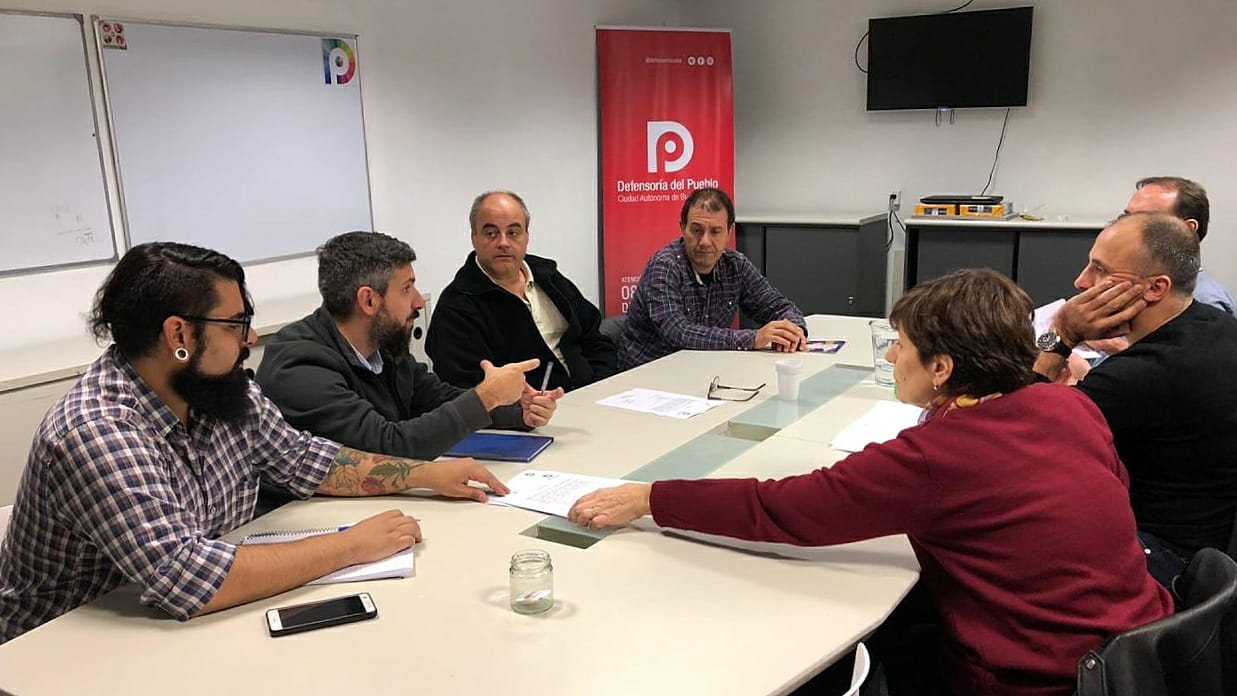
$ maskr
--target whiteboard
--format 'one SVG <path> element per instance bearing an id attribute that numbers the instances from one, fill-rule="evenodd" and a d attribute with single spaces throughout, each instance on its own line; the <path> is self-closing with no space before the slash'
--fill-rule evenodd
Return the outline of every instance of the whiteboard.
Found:
<path id="1" fill-rule="evenodd" d="M 355 38 L 144 23 L 120 20 L 127 49 L 110 48 L 99 42 L 127 233 L 131 244 L 162 240 L 185 242 L 216 249 L 242 262 L 309 253 L 326 240 L 345 231 L 373 229 Z"/>
<path id="2" fill-rule="evenodd" d="M 0 65 L 4 66 L 5 78 L 0 104 L 0 208 L 5 222 L 0 226 L 0 271 L 11 271 L 114 259 L 116 252 L 91 94 L 82 22 L 79 16 L 36 15 L 0 12 Z"/>

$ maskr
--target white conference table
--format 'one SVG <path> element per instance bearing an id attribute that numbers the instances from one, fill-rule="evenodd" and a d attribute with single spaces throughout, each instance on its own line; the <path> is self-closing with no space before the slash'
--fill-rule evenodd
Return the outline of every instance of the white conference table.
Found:
<path id="1" fill-rule="evenodd" d="M 313 499 L 286 505 L 231 534 L 345 524 L 393 507 L 419 518 L 426 538 L 416 549 L 416 577 L 306 588 L 181 623 L 137 604 L 137 588 L 125 587 L 0 646 L 0 689 L 17 694 L 342 694 L 346 693 L 531 694 L 588 693 L 772 694 L 788 692 L 831 663 L 880 624 L 918 578 L 918 567 L 905 537 L 897 536 L 824 549 L 779 548 L 791 557 L 774 556 L 761 546 L 741 550 L 643 529 L 622 528 L 585 549 L 523 535 L 547 517 L 531 511 L 412 495 L 373 499 Z M 567 395 L 546 432 L 557 441 L 531 464 L 493 463 L 491 469 L 504 480 L 529 467 L 620 477 L 660 458 L 690 462 L 681 445 L 712 431 L 723 450 L 740 439 L 725 435 L 729 424 L 752 408 L 784 414 L 797 405 L 776 402 L 774 362 L 782 356 L 770 353 L 681 352 Z M 831 464 L 842 456 L 826 444 L 833 433 L 891 391 L 873 385 L 870 369 L 855 386 L 793 424 L 726 451 L 711 476 L 784 476 Z M 729 385 L 769 384 L 750 402 L 730 403 L 686 421 L 598 406 L 596 400 L 637 386 L 701 395 L 715 375 Z M 268 637 L 263 614 L 271 608 L 358 592 L 370 592 L 379 611 L 378 619 L 275 639 Z M 556 605 L 541 616 L 516 615 L 507 606 L 508 561 L 513 551 L 543 548 L 553 557 Z M 848 339 L 838 355 L 802 354 L 805 380 L 839 362 L 872 365 L 866 319 L 810 316 L 811 336 Z"/>

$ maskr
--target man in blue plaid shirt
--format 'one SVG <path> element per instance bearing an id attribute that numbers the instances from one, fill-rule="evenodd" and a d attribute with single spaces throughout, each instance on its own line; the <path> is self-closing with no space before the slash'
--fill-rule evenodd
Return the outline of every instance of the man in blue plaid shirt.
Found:
<path id="1" fill-rule="evenodd" d="M 417 521 L 395 509 L 370 517 L 341 532 L 283 544 L 238 547 L 219 538 L 252 518 L 260 478 L 270 480 L 305 498 L 315 493 L 340 496 L 380 495 L 419 486 L 451 497 L 486 498 L 469 480 L 480 481 L 502 495 L 507 489 L 488 471 L 470 459 L 429 463 L 362 452 L 291 428 L 241 367 L 256 336 L 251 327 L 252 309 L 240 264 L 217 252 L 183 244 L 155 243 L 135 246 L 119 262 L 96 297 L 90 324 L 96 336 L 114 342 L 44 419 L 37 432 L 0 553 L 0 643 L 9 640 L 129 581 L 142 587 L 141 602 L 182 620 L 279 593 L 347 566 L 384 558 L 422 540 Z"/>
<path id="2" fill-rule="evenodd" d="M 709 350 L 746 350 L 770 348 L 787 353 L 806 349 L 806 326 L 801 310 L 774 288 L 743 254 L 726 248 L 735 223 L 734 206 L 728 194 L 718 188 L 704 188 L 693 192 L 683 204 L 680 219 L 682 236 L 655 253 L 643 272 L 629 310 L 620 346 L 619 369 L 626 370 L 682 349 Z M 732 328 L 738 309 L 764 326 L 756 330 Z"/>

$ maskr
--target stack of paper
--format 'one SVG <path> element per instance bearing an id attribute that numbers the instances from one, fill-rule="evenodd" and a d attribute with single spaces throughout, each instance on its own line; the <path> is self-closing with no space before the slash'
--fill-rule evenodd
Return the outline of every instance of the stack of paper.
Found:
<path id="1" fill-rule="evenodd" d="M 858 419 L 847 426 L 834 437 L 831 447 L 836 450 L 846 452 L 858 452 L 869 444 L 886 442 L 895 438 L 903 429 L 916 425 L 922 411 L 921 407 L 890 401 L 879 402 Z"/>
<path id="2" fill-rule="evenodd" d="M 682 419 L 686 419 L 720 406 L 726 402 L 686 395 L 640 388 L 635 388 L 595 402 L 600 405 L 609 406 Z"/>
<path id="3" fill-rule="evenodd" d="M 505 496 L 488 496 L 487 500 L 491 504 L 523 508 L 566 518 L 571 507 L 580 497 L 597 490 L 621 485 L 630 481 L 541 470 L 526 470 L 506 483 L 511 491 Z"/>

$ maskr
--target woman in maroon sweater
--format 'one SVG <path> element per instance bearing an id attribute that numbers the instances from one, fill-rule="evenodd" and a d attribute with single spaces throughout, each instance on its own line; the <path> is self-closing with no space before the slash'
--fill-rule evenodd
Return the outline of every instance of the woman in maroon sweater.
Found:
<path id="1" fill-rule="evenodd" d="M 1065 386 L 1034 383 L 1032 368 L 1035 358 L 1030 298 L 1007 278 L 989 270 L 964 270 L 921 284 L 897 301 L 890 318 L 900 335 L 891 352 L 898 399 L 926 407 L 923 421 L 887 443 L 870 446 L 830 467 L 776 481 L 724 479 L 629 484 L 584 496 L 573 506 L 569 519 L 594 528 L 621 525 L 650 513 L 659 525 L 753 540 L 823 546 L 894 534 L 907 534 L 922 568 L 922 580 L 936 601 L 944 634 L 939 676 L 953 694 L 1062 695 L 1072 693 L 1077 660 L 1112 635 L 1171 614 L 1172 598 L 1149 576 L 1129 503 L 1126 473 L 1115 452 L 1105 420 L 1088 398 Z"/>

